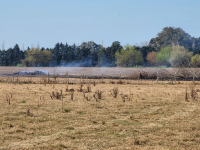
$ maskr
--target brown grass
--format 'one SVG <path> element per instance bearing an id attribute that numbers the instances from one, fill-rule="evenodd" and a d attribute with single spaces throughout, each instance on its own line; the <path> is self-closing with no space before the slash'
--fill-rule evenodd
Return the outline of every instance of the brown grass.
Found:
<path id="1" fill-rule="evenodd" d="M 159 85 L 154 82 L 141 80 L 139 84 L 133 81 L 129 84 L 125 81 L 121 84 L 109 84 L 109 80 L 104 84 L 100 84 L 100 80 L 96 86 L 91 85 L 91 92 L 85 93 L 77 91 L 80 89 L 80 84 L 68 84 L 66 89 L 66 84 L 24 84 L 0 83 L 0 149 L 199 149 L 200 135 L 200 114 L 199 93 L 200 85 L 197 81 L 195 87 L 190 86 L 191 82 L 182 82 L 176 85 L 167 84 L 164 82 L 159 82 Z M 118 88 L 119 96 L 114 98 L 110 92 L 113 88 Z M 92 95 L 102 93 L 101 99 L 97 96 L 98 102 Z M 126 95 L 125 101 L 120 97 Z M 188 101 L 186 101 L 186 86 L 187 88 L 187 97 Z M 55 97 L 51 98 L 52 91 Z M 62 80 L 57 77 L 57 81 Z M 87 89 L 85 84 L 83 89 Z"/>

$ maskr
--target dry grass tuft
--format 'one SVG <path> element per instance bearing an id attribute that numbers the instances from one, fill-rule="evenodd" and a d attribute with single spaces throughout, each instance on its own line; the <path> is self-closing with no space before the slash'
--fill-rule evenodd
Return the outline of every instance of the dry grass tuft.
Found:
<path id="1" fill-rule="evenodd" d="M 96 100 L 97 103 L 98 99 L 102 99 L 102 91 L 98 90 L 96 91 L 95 92 L 93 96 Z"/>
<path id="2" fill-rule="evenodd" d="M 197 89 L 196 91 L 196 87 L 193 83 L 191 86 L 190 84 L 191 96 L 192 100 L 197 100 L 198 98 Z"/>
<path id="3" fill-rule="evenodd" d="M 91 92 L 91 88 L 90 84 L 87 84 L 86 92 Z"/>
<path id="4" fill-rule="evenodd" d="M 116 88 L 114 88 L 111 90 L 110 91 L 111 95 L 115 98 L 117 98 L 119 91 L 117 86 Z"/>

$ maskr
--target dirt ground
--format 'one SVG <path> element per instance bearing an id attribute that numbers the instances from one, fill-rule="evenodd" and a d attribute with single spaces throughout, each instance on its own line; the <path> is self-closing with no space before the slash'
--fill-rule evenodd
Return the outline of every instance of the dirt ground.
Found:
<path id="1" fill-rule="evenodd" d="M 191 82 L 181 82 L 175 85 L 164 82 L 144 81 L 123 82 L 123 84 L 116 84 L 117 82 L 106 81 L 106 83 L 92 80 L 91 84 L 83 84 L 81 89 L 81 84 L 36 84 L 10 83 L 0 82 L 0 149 L 93 149 L 172 149 L 199 149 L 200 135 L 200 115 L 199 102 L 200 82 L 196 82 L 196 86 L 192 86 Z M 114 90 L 117 91 L 118 88 L 118 96 L 114 98 Z"/>

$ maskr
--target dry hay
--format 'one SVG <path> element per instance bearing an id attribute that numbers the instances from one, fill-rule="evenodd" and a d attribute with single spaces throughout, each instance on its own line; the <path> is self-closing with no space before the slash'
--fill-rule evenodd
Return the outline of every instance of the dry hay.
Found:
<path id="1" fill-rule="evenodd" d="M 198 149 L 200 140 L 200 126 L 199 122 L 200 118 L 199 100 L 197 96 L 199 95 L 200 87 L 198 83 L 195 87 L 190 86 L 191 82 L 183 82 L 177 85 L 163 84 L 149 84 L 147 81 L 142 84 L 101 84 L 91 85 L 91 92 L 84 93 L 80 92 L 80 84 L 68 84 L 66 89 L 66 84 L 23 84 L 1 83 L 0 88 L 0 149 L 174 149 L 178 147 L 180 149 Z M 53 92 L 58 92 L 64 97 L 57 99 L 58 98 L 51 99 L 50 94 Z M 114 98 L 110 91 L 117 88 L 120 96 Z M 122 102 L 121 95 L 126 95 L 131 98 Z M 97 100 L 92 96 L 101 92 L 101 99 L 96 96 Z M 85 83 L 82 87 L 83 91 L 87 90 L 87 86 Z M 188 101 L 185 100 L 186 90 L 186 86 L 188 94 Z M 191 91 L 195 92 L 195 100 L 191 95 Z M 71 93 L 70 89 L 73 89 L 73 99 L 71 99 Z M 10 99 L 10 104 L 7 100 Z M 85 97 L 88 97 L 88 101 Z"/>

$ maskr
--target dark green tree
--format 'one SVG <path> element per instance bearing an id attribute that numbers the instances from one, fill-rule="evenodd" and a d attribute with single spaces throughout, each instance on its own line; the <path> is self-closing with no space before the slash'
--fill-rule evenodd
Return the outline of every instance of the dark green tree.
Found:
<path id="1" fill-rule="evenodd" d="M 24 60 L 24 55 L 23 51 L 21 51 L 18 45 L 19 44 L 16 44 L 13 49 L 14 55 L 13 64 L 11 65 L 15 66 L 17 66 L 15 65 L 22 63 L 20 62 L 23 58 Z"/>
<path id="2" fill-rule="evenodd" d="M 52 50 L 51 48 L 52 58 L 55 62 L 56 64 L 54 65 L 58 66 L 60 64 L 62 57 L 61 52 L 62 42 L 60 45 L 58 42 Z"/>
<path id="3" fill-rule="evenodd" d="M 68 49 L 68 57 L 67 62 L 71 62 L 75 61 L 75 55 L 76 47 L 74 44 L 73 46 L 69 46 Z"/>
<path id="4" fill-rule="evenodd" d="M 186 48 L 192 47 L 193 41 L 192 37 L 182 29 L 180 28 L 168 27 L 164 27 L 166 28 L 163 28 L 162 32 L 158 33 L 156 38 L 152 38 L 149 43 L 151 47 L 153 47 L 158 51 L 162 48 L 168 46 L 172 46 L 177 45 L 184 46 Z"/>
<path id="5" fill-rule="evenodd" d="M 113 42 L 111 46 L 106 48 L 105 50 L 105 48 L 101 48 L 98 55 L 100 58 L 99 57 L 99 62 L 98 66 L 103 66 L 112 67 L 116 66 L 116 62 L 115 64 L 116 60 L 115 55 L 116 52 L 120 52 L 123 47 L 120 44 L 120 42 L 116 41 L 114 42 Z"/>
<path id="6" fill-rule="evenodd" d="M 0 53 L 1 54 L 0 57 L 0 62 L 1 66 L 8 66 L 8 62 L 7 57 L 6 58 L 7 52 L 4 50 L 3 49 Z"/>
<path id="7" fill-rule="evenodd" d="M 15 59 L 14 56 L 14 50 L 11 48 L 9 48 L 6 52 L 7 65 L 9 66 L 13 66 L 13 63 Z"/>

